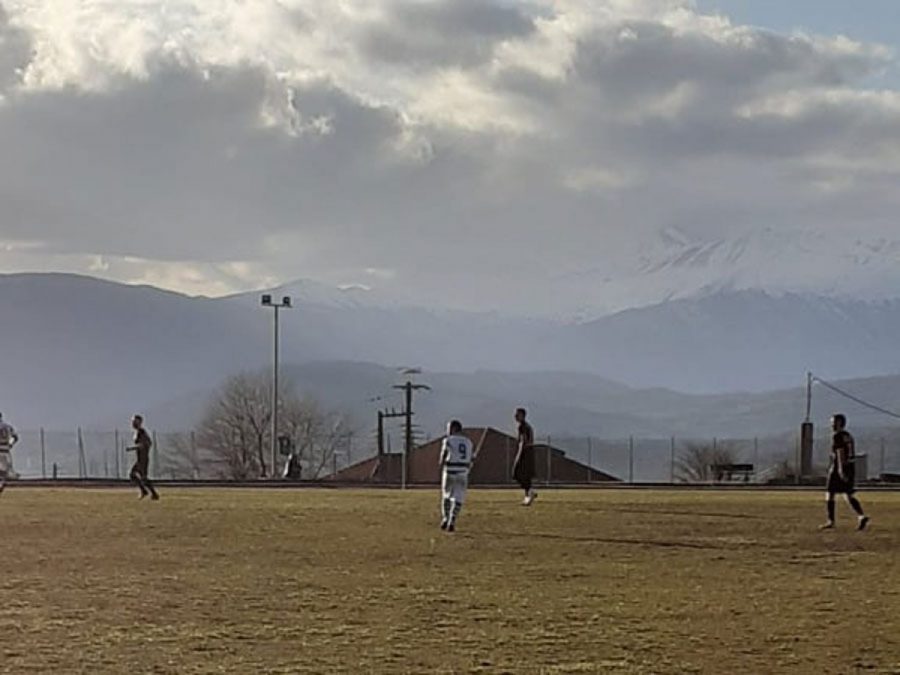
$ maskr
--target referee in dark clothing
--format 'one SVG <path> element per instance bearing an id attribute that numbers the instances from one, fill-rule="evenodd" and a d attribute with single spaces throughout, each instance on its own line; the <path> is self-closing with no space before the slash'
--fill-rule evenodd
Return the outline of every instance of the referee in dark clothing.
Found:
<path id="1" fill-rule="evenodd" d="M 523 408 L 518 408 L 515 413 L 515 420 L 518 424 L 518 445 L 513 472 L 513 476 L 525 493 L 522 504 L 530 507 L 538 495 L 532 485 L 535 473 L 534 438 L 533 427 L 526 421 L 527 411 Z"/>
<path id="2" fill-rule="evenodd" d="M 149 477 L 149 464 L 152 441 L 149 435 L 143 426 L 143 416 L 135 415 L 132 420 L 132 427 L 135 432 L 133 443 L 127 450 L 136 452 L 136 460 L 131 470 L 130 475 L 131 480 L 136 483 L 140 490 L 140 500 L 150 495 L 152 500 L 159 500 L 159 496 Z"/>
<path id="3" fill-rule="evenodd" d="M 868 525 L 869 517 L 865 515 L 861 504 L 855 496 L 855 442 L 853 437 L 846 429 L 846 416 L 842 414 L 835 414 L 832 418 L 832 428 L 834 433 L 832 443 L 832 457 L 827 479 L 827 492 L 826 499 L 828 519 L 821 529 L 832 529 L 835 524 L 835 495 L 844 494 L 848 503 L 857 515 L 858 521 L 857 530 L 864 530 Z"/>

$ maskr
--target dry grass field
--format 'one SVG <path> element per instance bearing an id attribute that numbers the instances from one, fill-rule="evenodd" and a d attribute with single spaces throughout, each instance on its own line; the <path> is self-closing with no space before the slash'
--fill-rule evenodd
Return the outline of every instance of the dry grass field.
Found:
<path id="1" fill-rule="evenodd" d="M 455 536 L 437 530 L 437 491 L 387 491 L 167 490 L 160 503 L 138 502 L 131 491 L 13 489 L 1 497 L 3 570 L 0 580 L 0 672 L 21 673 L 791 673 L 900 672 L 900 493 L 862 494 L 874 520 L 871 532 L 856 533 L 846 506 L 839 504 L 839 530 L 818 533 L 823 511 L 819 494 L 628 491 L 547 491 L 532 509 L 519 507 L 517 492 L 474 491 Z"/>

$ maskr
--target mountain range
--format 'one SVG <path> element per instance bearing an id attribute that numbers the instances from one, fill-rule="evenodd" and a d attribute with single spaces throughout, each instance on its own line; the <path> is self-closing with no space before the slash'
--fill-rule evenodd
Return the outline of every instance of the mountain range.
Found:
<path id="1" fill-rule="evenodd" d="M 802 394 L 790 389 L 803 383 L 807 369 L 834 380 L 900 372 L 900 356 L 895 337 L 900 334 L 900 301 L 867 302 L 802 294 L 730 289 L 623 311 L 585 322 L 567 322 L 417 307 L 359 289 L 337 289 L 305 281 L 273 290 L 294 297 L 294 308 L 282 313 L 282 358 L 287 372 L 311 393 L 369 419 L 374 406 L 367 400 L 391 390 L 399 366 L 420 366 L 436 393 L 423 399 L 422 425 L 434 434 L 449 410 L 487 424 L 506 423 L 511 404 L 525 401 L 543 410 L 542 427 L 553 432 L 665 435 L 688 432 L 740 435 L 793 430 L 802 412 Z M 272 312 L 260 306 L 258 292 L 212 299 L 70 275 L 26 274 L 0 276 L 0 313 L 4 318 L 0 346 L 4 376 L 0 408 L 21 427 L 71 428 L 77 425 L 110 427 L 136 409 L 158 411 L 157 425 L 173 428 L 194 422 L 213 388 L 232 372 L 270 368 L 272 351 Z M 900 388 L 892 378 L 871 381 L 875 400 L 900 409 Z"/>

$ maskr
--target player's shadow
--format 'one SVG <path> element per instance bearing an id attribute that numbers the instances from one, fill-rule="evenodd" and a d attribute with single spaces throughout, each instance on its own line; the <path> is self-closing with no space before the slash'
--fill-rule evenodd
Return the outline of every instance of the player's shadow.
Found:
<path id="1" fill-rule="evenodd" d="M 643 515 L 682 516 L 712 518 L 761 520 L 765 519 L 761 516 L 748 514 L 717 512 L 712 512 L 681 510 L 662 510 L 652 509 L 630 508 L 621 508 L 605 509 L 620 513 L 639 514 Z"/>
<path id="2" fill-rule="evenodd" d="M 519 540 L 533 538 L 573 542 L 649 547 L 701 550 L 733 550 L 737 548 L 747 548 L 743 542 L 740 546 L 709 543 L 633 538 L 602 537 L 532 532 L 523 533 L 499 532 L 484 532 L 480 534 L 498 538 L 505 537 Z"/>

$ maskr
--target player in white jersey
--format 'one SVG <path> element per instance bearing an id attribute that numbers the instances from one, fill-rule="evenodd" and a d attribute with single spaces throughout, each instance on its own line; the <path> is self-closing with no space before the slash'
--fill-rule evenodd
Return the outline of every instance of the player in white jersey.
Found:
<path id="1" fill-rule="evenodd" d="M 0 493 L 2 493 L 5 487 L 5 481 L 12 473 L 12 464 L 11 451 L 14 445 L 18 442 L 19 438 L 13 427 L 4 421 L 0 412 Z"/>
<path id="2" fill-rule="evenodd" d="M 473 458 L 473 445 L 471 440 L 462 435 L 463 426 L 458 420 L 452 420 L 448 426 L 448 434 L 444 440 L 440 458 L 440 464 L 442 468 L 442 514 L 441 529 L 451 532 L 455 531 L 455 526 L 465 500 L 469 474 Z"/>

